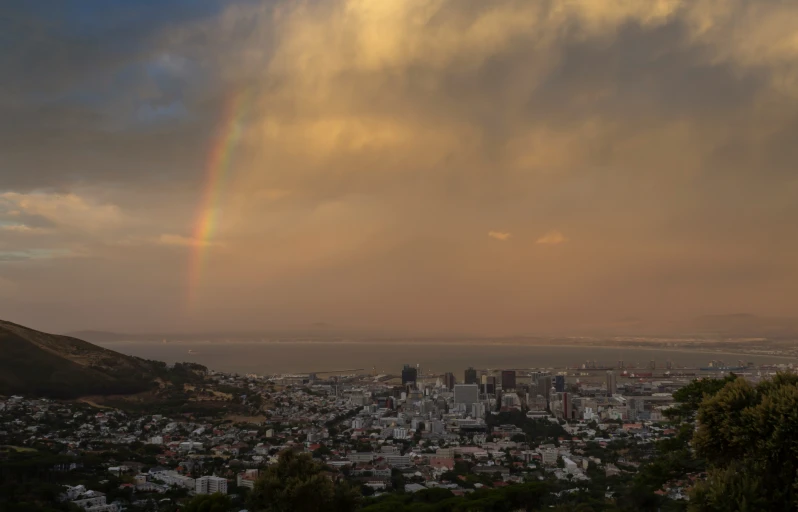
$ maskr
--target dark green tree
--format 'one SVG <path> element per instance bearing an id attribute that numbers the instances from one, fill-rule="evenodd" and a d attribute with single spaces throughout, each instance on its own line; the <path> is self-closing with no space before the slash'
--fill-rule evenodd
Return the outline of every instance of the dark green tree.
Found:
<path id="1" fill-rule="evenodd" d="M 290 450 L 281 452 L 278 463 L 268 468 L 255 484 L 248 501 L 249 509 L 254 512 L 346 512 L 356 510 L 360 500 L 359 490 L 343 482 L 333 482 L 324 472 L 324 467 L 306 454 L 299 454 Z"/>
<path id="2" fill-rule="evenodd" d="M 216 494 L 195 496 L 183 509 L 184 512 L 229 512 L 233 506 L 228 496 L 217 493 Z"/>
<path id="3" fill-rule="evenodd" d="M 754 386 L 741 378 L 728 382 L 716 395 L 703 399 L 697 413 L 698 428 L 693 438 L 693 445 L 698 456 L 706 459 L 709 464 L 708 478 L 693 489 L 690 509 L 703 512 L 765 510 L 775 512 L 793 510 L 798 506 L 798 418 L 798 376 L 782 374 Z"/>

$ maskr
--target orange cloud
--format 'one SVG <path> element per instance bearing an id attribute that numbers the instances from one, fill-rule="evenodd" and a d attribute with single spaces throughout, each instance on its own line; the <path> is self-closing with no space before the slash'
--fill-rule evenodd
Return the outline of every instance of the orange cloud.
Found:
<path id="1" fill-rule="evenodd" d="M 158 245 L 189 247 L 197 247 L 210 245 L 209 241 L 201 240 L 195 238 L 172 234 L 162 234 L 157 241 Z"/>
<path id="2" fill-rule="evenodd" d="M 0 230 L 23 234 L 46 234 L 52 231 L 44 228 L 32 227 L 25 224 L 11 224 L 7 225 L 0 226 Z"/>
<path id="3" fill-rule="evenodd" d="M 558 245 L 567 241 L 568 239 L 560 232 L 556 230 L 552 230 L 547 233 L 543 236 L 537 239 L 536 243 L 546 245 Z"/>
<path id="4" fill-rule="evenodd" d="M 492 231 L 488 232 L 488 236 L 497 240 L 502 241 L 506 241 L 511 238 L 512 234 L 508 232 Z"/>

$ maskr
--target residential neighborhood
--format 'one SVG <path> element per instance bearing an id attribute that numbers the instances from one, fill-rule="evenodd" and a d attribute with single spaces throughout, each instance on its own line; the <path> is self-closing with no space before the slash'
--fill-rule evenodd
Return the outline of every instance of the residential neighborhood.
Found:
<path id="1" fill-rule="evenodd" d="M 457 384 L 452 376 L 422 379 L 406 365 L 401 377 L 362 375 L 338 376 L 323 380 L 294 375 L 260 376 L 206 372 L 201 393 L 225 403 L 256 404 L 250 416 L 209 415 L 192 411 L 189 401 L 181 414 L 138 413 L 81 401 L 61 401 L 10 396 L 0 400 L 0 460 L 45 453 L 58 461 L 46 470 L 57 472 L 61 490 L 57 498 L 91 512 L 119 512 L 127 510 L 172 510 L 190 496 L 220 493 L 242 501 L 254 488 L 261 471 L 275 463 L 285 449 L 309 454 L 327 468 L 326 475 L 332 480 L 346 480 L 358 486 L 365 496 L 443 488 L 458 496 L 485 487 L 496 488 L 531 481 L 556 480 L 566 492 L 597 479 L 607 483 L 607 499 L 613 498 L 612 481 L 632 476 L 654 453 L 654 442 L 677 435 L 662 413 L 672 406 L 672 392 L 686 383 L 678 380 L 618 384 L 612 370 L 605 372 L 603 384 L 569 382 L 562 376 L 543 371 L 520 375 L 503 371 L 502 381 L 466 370 L 466 384 Z M 658 492 L 681 501 L 691 484 L 689 478 L 669 483 Z"/>

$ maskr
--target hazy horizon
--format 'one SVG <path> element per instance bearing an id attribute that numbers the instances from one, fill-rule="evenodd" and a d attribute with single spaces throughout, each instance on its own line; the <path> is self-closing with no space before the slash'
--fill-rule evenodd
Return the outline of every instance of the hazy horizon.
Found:
<path id="1" fill-rule="evenodd" d="M 11 39 L 0 59 L 0 318 L 48 331 L 181 332 L 248 331 L 323 323 L 344 328 L 442 334 L 487 335 L 605 332 L 680 326 L 707 315 L 751 314 L 793 325 L 798 305 L 798 172 L 798 46 L 793 35 L 798 4 L 771 0 L 720 2 L 709 0 L 647 2 L 415 0 L 252 1 L 107 1 L 84 7 L 71 2 L 18 2 L 5 8 L 1 31 Z"/>

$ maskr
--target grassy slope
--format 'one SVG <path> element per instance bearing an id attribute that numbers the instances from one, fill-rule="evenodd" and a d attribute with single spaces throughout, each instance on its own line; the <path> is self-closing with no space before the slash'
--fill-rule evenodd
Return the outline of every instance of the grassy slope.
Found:
<path id="1" fill-rule="evenodd" d="M 87 395 L 126 394 L 140 392 L 150 388 L 159 368 L 158 364 L 114 352 L 74 338 L 43 333 L 4 321 L 0 321 L 0 394 L 26 394 L 59 398 L 72 398 Z"/>

